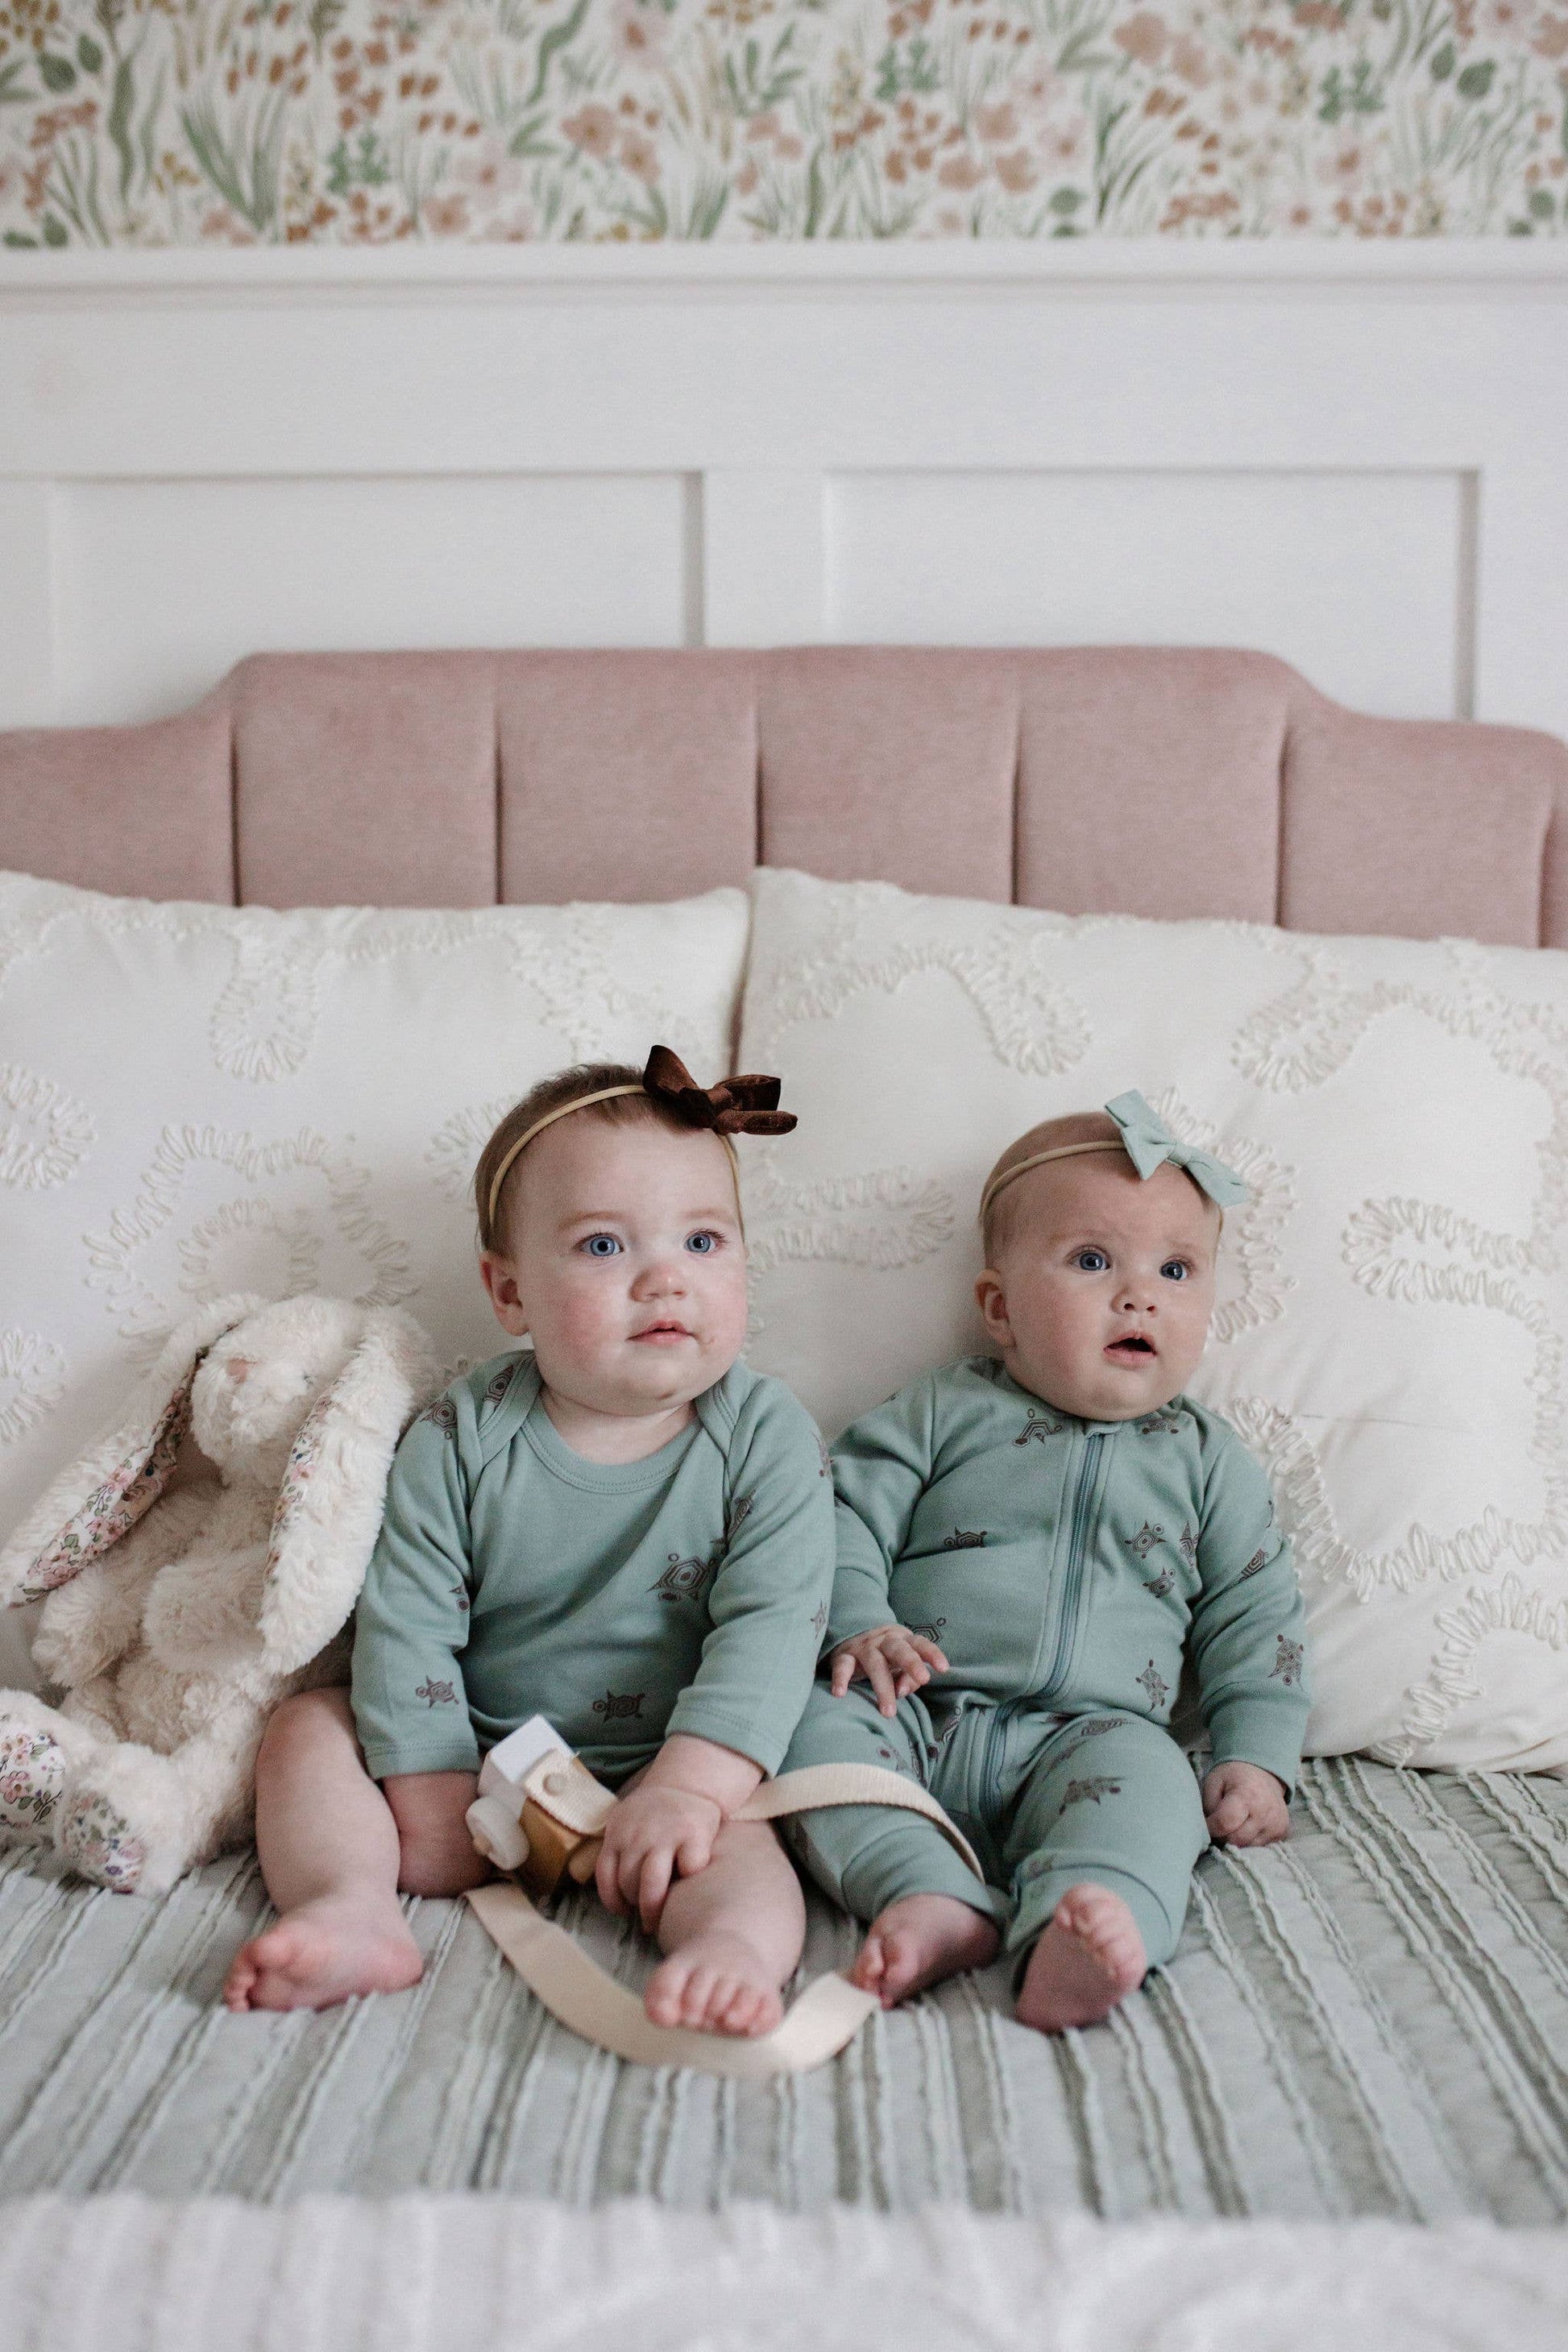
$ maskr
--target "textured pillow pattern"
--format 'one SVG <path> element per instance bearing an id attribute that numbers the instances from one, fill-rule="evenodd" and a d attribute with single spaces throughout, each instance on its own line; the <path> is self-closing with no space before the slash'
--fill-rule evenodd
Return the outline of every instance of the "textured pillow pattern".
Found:
<path id="1" fill-rule="evenodd" d="M 163 1335 L 203 1300 L 242 1289 L 274 1297 L 313 1288 L 415 1312 L 452 1366 L 490 1353 L 498 1338 L 474 1273 L 472 1214 L 464 1190 L 494 1118 L 538 1077 L 576 1058 L 644 1059 L 652 1041 L 668 1041 L 707 1083 L 729 1066 L 749 919 L 744 893 L 727 889 L 674 906 L 576 906 L 444 913 L 245 908 L 121 900 L 10 874 L 0 877 L 0 1523 L 6 1528 L 117 1408 Z M 16 1669 L 14 1621 L 0 1680 Z"/>
<path id="2" fill-rule="evenodd" d="M 1181 1135 L 1218 1150 L 1253 1186 L 1251 1203 L 1227 1213 L 1217 1315 L 1194 1392 L 1226 1413 L 1270 1472 L 1310 1602 L 1316 1696 L 1309 1752 L 1366 1748 L 1388 1762 L 1473 1769 L 1568 1769 L 1568 1463 L 1563 1429 L 1564 1213 L 1568 1168 L 1568 956 L 1457 943 L 1311 937 L 1241 924 L 1080 919 L 766 872 L 758 878 L 741 1066 L 782 1071 L 799 1132 L 751 1160 L 748 1217 L 757 1273 L 753 1362 L 791 1381 L 831 1429 L 926 1367 L 983 1344 L 970 1295 L 981 1260 L 973 1216 L 983 1175 L 1006 1141 L 1034 1121 L 1140 1087 Z"/>

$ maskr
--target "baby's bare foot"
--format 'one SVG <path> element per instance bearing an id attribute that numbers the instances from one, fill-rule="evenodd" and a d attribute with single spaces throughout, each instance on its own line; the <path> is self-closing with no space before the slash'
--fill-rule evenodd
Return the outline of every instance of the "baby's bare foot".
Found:
<path id="1" fill-rule="evenodd" d="M 889 1906 L 872 1922 L 850 1978 L 857 1986 L 878 1995 L 886 2009 L 933 1982 L 961 1970 L 987 1965 L 998 1949 L 998 1931 L 991 1919 L 956 1897 L 934 1894 L 911 1895 Z"/>
<path id="2" fill-rule="evenodd" d="M 402 1990 L 419 1981 L 424 1963 L 400 1907 L 393 1901 L 383 1906 L 342 1896 L 323 1898 L 300 1906 L 243 1947 L 231 1965 L 222 1996 L 231 2011 L 327 2008 L 355 1995 Z"/>
<path id="3" fill-rule="evenodd" d="M 649 2019 L 658 2025 L 752 2037 L 767 2033 L 780 2023 L 784 2006 L 762 1955 L 741 1936 L 725 1930 L 710 1930 L 695 1937 L 662 1961 L 645 1989 L 645 2007 Z"/>
<path id="4" fill-rule="evenodd" d="M 1126 1903 L 1110 1889 L 1088 1883 L 1071 1888 L 1062 1898 L 1031 1957 L 1015 2011 L 1019 2022 L 1046 2032 L 1100 2022 L 1142 1983 L 1147 1969 L 1146 1955 L 1136 1923 Z"/>

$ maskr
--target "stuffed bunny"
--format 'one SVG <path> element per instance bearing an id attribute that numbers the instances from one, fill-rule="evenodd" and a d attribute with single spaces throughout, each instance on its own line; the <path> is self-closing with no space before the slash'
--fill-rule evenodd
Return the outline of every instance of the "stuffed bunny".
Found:
<path id="1" fill-rule="evenodd" d="M 68 1693 L 58 1710 L 29 1693 L 0 1690 L 0 1840 L 52 1845 L 80 1874 L 116 1890 L 162 1894 L 182 1873 L 245 1838 L 251 1824 L 254 1764 L 267 1715 L 284 1695 L 343 1676 L 346 1626 L 378 1531 L 387 1474 L 398 1437 L 434 1386 L 434 1365 L 426 1338 L 407 1315 L 310 1296 L 272 1304 L 240 1295 L 210 1304 L 171 1336 L 122 1425 L 58 1479 L 0 1554 L 0 1604 L 47 1596 L 34 1650 L 42 1671 Z M 187 1431 L 203 1459 L 194 1483 L 170 1483 Z"/>

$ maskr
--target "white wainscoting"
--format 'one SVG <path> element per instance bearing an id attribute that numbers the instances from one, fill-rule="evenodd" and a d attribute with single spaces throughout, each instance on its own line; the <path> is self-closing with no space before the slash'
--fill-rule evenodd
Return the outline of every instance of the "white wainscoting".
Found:
<path id="1" fill-rule="evenodd" d="M 56 688 L 61 715 L 81 722 L 142 719 L 188 704 L 247 652 L 305 646 L 351 648 L 466 645 L 680 645 L 688 640 L 691 478 L 679 475 L 587 474 L 261 477 L 66 481 L 56 486 L 53 511 Z"/>
<path id="2" fill-rule="evenodd" d="M 1130 642 L 1252 645 L 1279 654 L 1343 702 L 1387 714 L 1479 716 L 1568 729 L 1568 251 L 1521 246 L 1085 245 L 1068 247 L 530 249 L 5 257 L 0 263 L 0 725 L 135 720 L 184 707 L 248 650 L 408 646 Z"/>
<path id="3" fill-rule="evenodd" d="M 1465 709 L 1471 686 L 1472 478 L 1458 473 L 1125 470 L 889 473 L 835 477 L 827 488 L 826 632 L 835 641 L 1000 644 L 1213 642 L 1248 645 L 1282 656 L 1341 701 L 1380 713 L 1444 717 Z"/>

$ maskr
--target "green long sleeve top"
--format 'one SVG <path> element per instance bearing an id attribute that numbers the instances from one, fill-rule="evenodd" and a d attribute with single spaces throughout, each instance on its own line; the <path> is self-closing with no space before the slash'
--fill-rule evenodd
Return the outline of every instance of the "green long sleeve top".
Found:
<path id="1" fill-rule="evenodd" d="M 693 1423 L 657 1454 L 626 1465 L 591 1463 L 566 1446 L 545 1412 L 531 1353 L 500 1357 L 458 1381 L 410 1426 L 394 1461 L 384 1522 L 356 1613 L 351 1697 L 372 1775 L 477 1769 L 481 1753 L 534 1712 L 544 1714 L 596 1773 L 616 1782 L 652 1758 L 668 1734 L 691 1733 L 741 1752 L 770 1774 L 777 1769 L 808 1696 L 832 1591 L 834 1517 L 826 1457 L 814 1423 L 785 1386 L 738 1365 L 695 1402 Z"/>
<path id="2" fill-rule="evenodd" d="M 1221 1417 L 1184 1397 L 1131 1422 L 1087 1423 L 1041 1402 L 989 1358 L 971 1358 L 928 1374 L 850 1427 L 834 1451 L 838 1553 L 829 1643 L 893 1622 L 934 1639 L 951 1664 L 922 1693 L 928 1700 L 1023 1704 L 1066 1714 L 1112 1709 L 1169 1723 L 1185 1652 L 1193 1661 L 1215 1763 L 1245 1759 L 1295 1785 L 1308 1709 L 1301 1596 L 1263 1471 Z"/>

